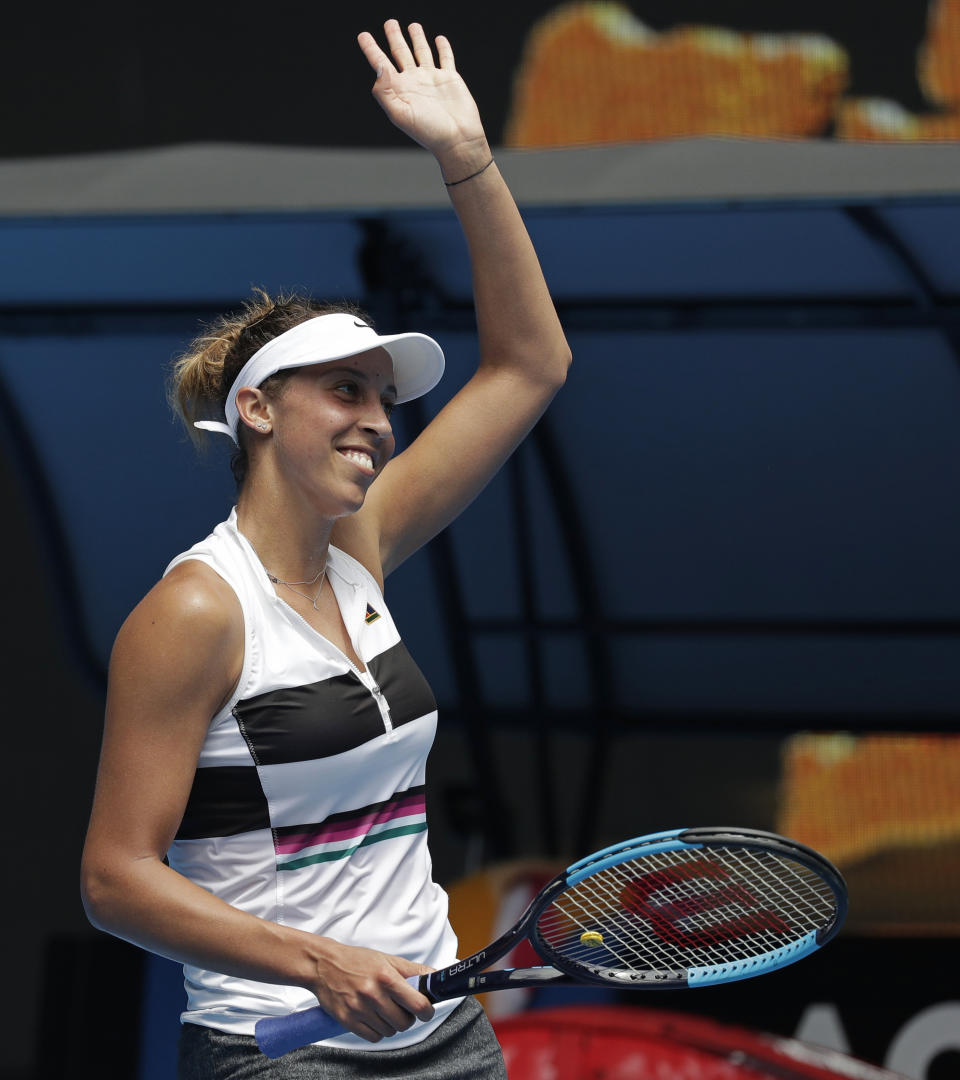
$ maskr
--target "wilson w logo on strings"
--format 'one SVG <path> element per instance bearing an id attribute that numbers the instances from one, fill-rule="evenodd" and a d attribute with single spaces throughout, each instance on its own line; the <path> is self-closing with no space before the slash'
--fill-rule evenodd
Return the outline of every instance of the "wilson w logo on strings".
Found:
<path id="1" fill-rule="evenodd" d="M 736 940 L 759 933 L 790 934 L 790 926 L 741 883 L 735 880 L 721 863 L 711 860 L 699 860 L 695 866 L 678 865 L 649 872 L 630 881 L 620 894 L 620 902 L 625 909 L 647 921 L 653 931 L 662 941 L 686 948 L 698 948 Z"/>

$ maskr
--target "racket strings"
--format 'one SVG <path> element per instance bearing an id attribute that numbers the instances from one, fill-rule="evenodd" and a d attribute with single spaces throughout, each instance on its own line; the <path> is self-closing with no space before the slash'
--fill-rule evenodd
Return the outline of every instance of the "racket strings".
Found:
<path id="1" fill-rule="evenodd" d="M 625 917 L 620 905 L 620 886 L 630 887 L 631 878 L 616 882 L 617 888 L 611 890 L 610 883 L 597 880 L 596 876 L 587 883 L 581 883 L 575 896 L 567 896 L 556 906 L 563 916 L 573 922 L 582 933 L 579 937 L 569 934 L 564 951 L 568 958 L 584 963 L 608 966 L 612 959 L 614 966 L 631 970 L 670 970 L 690 964 L 689 956 L 680 955 L 660 929 L 652 934 L 627 912 Z M 599 955 L 594 941 L 589 941 L 593 948 L 584 949 L 583 932 L 590 932 L 586 927 L 606 927 L 600 935 L 603 955 Z M 712 962 L 733 960 L 738 956 L 721 942 L 718 957 L 717 948 L 713 948 Z M 556 937 L 544 919 L 540 928 L 545 938 Z M 699 946 L 704 946 L 701 932 Z M 553 940 L 554 947 L 561 943 Z"/>
<path id="2" fill-rule="evenodd" d="M 802 896 L 797 888 L 799 864 L 785 862 L 765 854 L 759 860 L 754 852 L 727 848 L 720 859 L 698 856 L 688 860 L 685 874 L 658 875 L 659 896 L 642 895 L 638 906 L 637 887 L 631 884 L 623 895 L 628 906 L 653 919 L 656 932 L 682 948 L 706 951 L 711 958 L 724 961 L 775 949 L 825 924 L 833 913 L 833 897 L 825 911 L 802 910 L 797 901 Z M 809 875 L 809 880 L 819 884 L 817 875 Z M 806 887 L 808 898 L 817 894 Z M 662 911 L 667 910 L 667 922 Z"/>
<path id="3" fill-rule="evenodd" d="M 615 950 L 608 948 L 608 952 L 615 952 L 619 961 L 631 970 L 652 970 L 673 969 L 683 966 L 678 960 L 675 949 L 670 948 L 669 942 L 656 933 L 651 934 L 645 925 L 632 918 L 632 912 L 623 910 L 621 899 L 623 890 L 633 884 L 634 878 L 607 872 L 603 879 L 598 874 L 582 883 L 577 887 L 590 895 L 590 908 L 594 917 L 600 919 L 614 914 L 614 940 L 620 948 Z M 674 894 L 670 900 L 674 902 L 679 898 Z"/>
<path id="4" fill-rule="evenodd" d="M 638 889 L 634 878 L 620 895 L 634 914 L 647 915 L 657 937 L 668 941 L 685 956 L 692 953 L 702 955 L 703 962 L 724 963 L 774 950 L 827 924 L 835 909 L 831 892 L 828 906 L 815 910 L 808 900 L 818 894 L 809 888 L 810 882 L 821 884 L 818 876 L 809 872 L 805 899 L 797 887 L 799 864 L 787 864 L 770 856 L 758 861 L 754 852 L 724 851 L 725 859 L 704 861 L 698 856 L 685 867 L 687 873 L 659 874 L 655 880 L 659 891 L 654 894 L 648 889 Z M 709 874 L 699 872 L 709 866 Z"/>
<path id="5" fill-rule="evenodd" d="M 672 958 L 666 949 L 661 948 L 656 938 L 640 934 L 631 920 L 624 917 L 617 894 L 598 874 L 562 894 L 537 922 L 539 936 L 565 957 L 588 965 L 613 967 L 636 971 L 672 967 Z M 584 938 L 584 934 L 601 934 L 600 944 Z"/>
<path id="6" fill-rule="evenodd" d="M 836 913 L 836 902 L 830 886 L 813 870 L 793 860 L 769 852 L 731 847 L 660 852 L 606 867 L 566 890 L 538 917 L 536 935 L 562 957 L 584 965 L 631 972 L 671 971 L 729 963 L 772 952 L 830 924 Z"/>

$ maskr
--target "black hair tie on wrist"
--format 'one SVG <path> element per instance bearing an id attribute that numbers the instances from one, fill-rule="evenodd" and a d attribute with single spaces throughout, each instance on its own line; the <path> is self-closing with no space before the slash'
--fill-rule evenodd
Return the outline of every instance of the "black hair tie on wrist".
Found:
<path id="1" fill-rule="evenodd" d="M 494 157 L 490 157 L 492 158 L 481 168 L 475 172 L 459 180 L 451 182 L 443 181 L 447 188 L 458 185 L 470 180 L 478 176 L 487 170 L 494 162 Z"/>

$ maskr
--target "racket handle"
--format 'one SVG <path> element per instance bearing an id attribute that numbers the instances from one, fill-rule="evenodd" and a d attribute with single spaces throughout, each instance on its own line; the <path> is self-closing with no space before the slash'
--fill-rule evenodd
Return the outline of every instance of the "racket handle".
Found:
<path id="1" fill-rule="evenodd" d="M 274 1059 L 302 1046 L 343 1034 L 348 1030 L 336 1019 L 320 1006 L 316 1006 L 281 1016 L 261 1018 L 255 1025 L 255 1037 L 260 1050 L 269 1058 Z M 421 976 L 409 976 L 406 981 L 418 990 Z"/>

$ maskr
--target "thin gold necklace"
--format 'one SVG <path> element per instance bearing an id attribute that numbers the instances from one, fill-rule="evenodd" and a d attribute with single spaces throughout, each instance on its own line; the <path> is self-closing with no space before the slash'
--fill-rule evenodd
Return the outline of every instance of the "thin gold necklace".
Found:
<path id="1" fill-rule="evenodd" d="M 318 610 L 317 603 L 321 594 L 326 574 L 326 562 L 313 579 L 294 582 L 285 581 L 266 571 L 268 579 L 275 585 L 283 585 L 310 602 L 315 611 Z M 319 587 L 314 598 L 295 587 L 302 585 L 311 587 L 319 581 Z"/>

